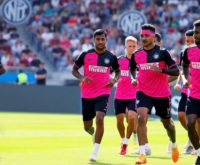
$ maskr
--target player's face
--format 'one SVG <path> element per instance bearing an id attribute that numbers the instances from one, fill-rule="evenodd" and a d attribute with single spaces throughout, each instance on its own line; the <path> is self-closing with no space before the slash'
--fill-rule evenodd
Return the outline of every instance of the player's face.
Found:
<path id="1" fill-rule="evenodd" d="M 144 47 L 146 47 L 152 45 L 155 39 L 155 37 L 145 34 L 142 34 L 140 35 L 141 41 Z"/>
<path id="2" fill-rule="evenodd" d="M 194 29 L 194 36 L 195 44 L 199 46 L 200 46 L 200 27 L 194 27 L 193 31 Z"/>
<path id="3" fill-rule="evenodd" d="M 96 35 L 94 39 L 94 44 L 96 49 L 99 50 L 104 50 L 106 46 L 106 42 L 107 40 L 105 35 L 103 34 L 101 35 Z"/>
<path id="4" fill-rule="evenodd" d="M 189 46 L 193 44 L 194 44 L 195 41 L 193 36 L 185 36 L 185 42 L 187 46 Z"/>
<path id="5" fill-rule="evenodd" d="M 125 48 L 126 46 L 126 50 L 128 54 L 132 54 L 137 48 L 137 42 L 136 41 L 128 40 L 126 43 Z"/>

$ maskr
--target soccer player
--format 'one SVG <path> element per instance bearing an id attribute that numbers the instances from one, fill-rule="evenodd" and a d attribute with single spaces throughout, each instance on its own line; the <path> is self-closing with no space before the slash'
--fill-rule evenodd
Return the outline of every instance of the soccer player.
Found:
<path id="1" fill-rule="evenodd" d="M 170 95 L 171 95 L 167 79 L 169 75 L 172 76 L 179 76 L 179 70 L 175 62 L 171 57 L 169 53 L 166 49 L 162 48 L 155 44 L 155 27 L 150 24 L 143 24 L 140 35 L 143 46 L 140 50 L 136 51 L 132 56 L 130 64 L 131 73 L 134 79 L 132 81 L 133 84 L 137 85 L 138 90 L 136 94 L 136 98 L 138 118 L 138 125 L 137 129 L 138 137 L 140 148 L 140 153 L 139 158 L 136 162 L 136 164 L 146 164 L 145 145 L 146 140 L 147 136 L 146 126 L 148 118 L 148 112 L 151 112 L 153 105 L 156 110 L 156 114 L 160 117 L 163 124 L 172 143 L 172 160 L 176 163 L 179 157 L 179 153 L 176 142 L 176 136 L 174 123 L 171 119 L 170 108 Z M 137 81 L 135 78 L 136 68 L 138 69 Z"/>
<path id="2" fill-rule="evenodd" d="M 190 92 L 189 93 L 189 97 L 187 101 L 187 110 L 186 108 L 187 121 L 188 135 L 191 142 L 196 150 L 197 154 L 197 158 L 195 164 L 196 165 L 200 165 L 200 139 L 196 130 L 195 127 L 197 120 L 200 119 L 200 20 L 198 20 L 193 23 L 194 29 L 193 27 L 194 33 L 195 45 L 190 47 L 186 48 L 183 54 L 183 59 L 182 63 L 184 78 L 185 79 L 184 85 L 185 87 L 189 87 Z"/>
<path id="3" fill-rule="evenodd" d="M 185 114 L 186 109 L 186 105 L 188 93 L 188 88 L 182 87 L 181 93 L 181 97 L 178 108 L 178 119 L 183 127 L 183 128 L 187 130 L 186 113 Z M 185 42 L 187 47 L 192 46 L 190 45 L 194 44 L 193 30 L 189 30 L 185 32 Z M 184 148 L 183 154 L 191 154 L 193 147 L 189 139 Z M 178 91 L 179 90 L 181 89 L 182 75 L 182 73 L 181 72 L 174 87 L 174 89 Z M 184 52 L 181 52 L 180 58 L 183 58 L 182 57 L 182 53 Z M 181 59 L 180 60 L 180 66 L 181 64 Z"/>
<path id="4" fill-rule="evenodd" d="M 129 64 L 132 54 L 137 48 L 137 40 L 136 38 L 132 36 L 128 36 L 125 40 L 125 51 L 126 55 L 125 56 L 121 56 L 118 58 L 118 62 L 120 67 L 120 77 L 116 87 L 114 104 L 115 106 L 115 113 L 117 121 L 117 128 L 119 133 L 122 140 L 120 153 L 121 155 L 125 155 L 127 151 L 128 142 L 130 137 L 134 130 L 136 134 L 137 115 L 135 105 L 136 90 L 136 86 L 132 86 L 129 71 Z M 126 134 L 125 131 L 124 118 L 126 115 L 127 112 L 127 119 L 128 125 L 126 129 Z M 128 110 L 126 113 L 126 109 Z"/>
<path id="5" fill-rule="evenodd" d="M 103 29 L 97 29 L 93 35 L 94 48 L 82 53 L 75 62 L 72 70 L 72 74 L 81 81 L 82 103 L 82 108 L 83 122 L 85 131 L 92 135 L 94 134 L 94 145 L 93 150 L 90 157 L 90 161 L 96 161 L 99 148 L 103 136 L 104 130 L 104 117 L 106 114 L 108 106 L 108 102 L 111 88 L 119 78 L 120 72 L 117 57 L 110 52 L 106 50 L 107 34 Z M 110 72 L 111 68 L 115 73 L 114 78 L 110 78 Z M 93 124 L 93 120 L 96 115 L 96 132 L 94 129 Z M 84 73 L 83 75 L 79 72 L 79 68 L 83 66 Z"/>

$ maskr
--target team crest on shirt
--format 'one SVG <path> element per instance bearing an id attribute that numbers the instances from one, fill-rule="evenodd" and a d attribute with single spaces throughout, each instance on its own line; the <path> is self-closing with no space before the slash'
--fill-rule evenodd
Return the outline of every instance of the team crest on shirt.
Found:
<path id="1" fill-rule="evenodd" d="M 111 61 L 107 58 L 105 58 L 104 61 L 105 64 L 109 64 L 110 62 Z"/>
<path id="2" fill-rule="evenodd" d="M 159 58 L 159 54 L 154 54 L 153 57 L 154 59 L 158 59 Z"/>

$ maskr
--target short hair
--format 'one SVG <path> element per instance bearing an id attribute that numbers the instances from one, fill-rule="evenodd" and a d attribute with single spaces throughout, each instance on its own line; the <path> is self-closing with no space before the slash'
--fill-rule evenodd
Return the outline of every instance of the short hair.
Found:
<path id="1" fill-rule="evenodd" d="M 192 29 L 191 30 L 187 30 L 185 33 L 185 36 L 193 36 L 194 32 Z"/>
<path id="2" fill-rule="evenodd" d="M 156 29 L 154 25 L 150 24 L 145 24 L 143 25 L 142 26 L 142 30 L 149 30 L 154 33 L 156 32 Z"/>
<path id="3" fill-rule="evenodd" d="M 155 34 L 156 40 L 157 42 L 161 42 L 162 38 L 161 39 L 161 34 L 157 32 Z"/>
<path id="4" fill-rule="evenodd" d="M 93 34 L 93 38 L 94 38 L 98 35 L 105 35 L 106 39 L 107 37 L 107 32 L 105 30 L 101 29 L 99 29 L 95 30 L 95 32 Z"/>
<path id="5" fill-rule="evenodd" d="M 195 27 L 200 27 L 200 20 L 198 20 L 194 22 L 193 25 Z"/>
<path id="6" fill-rule="evenodd" d="M 125 45 L 127 42 L 128 41 L 133 41 L 137 43 L 137 39 L 135 37 L 131 36 L 127 36 L 125 40 Z"/>

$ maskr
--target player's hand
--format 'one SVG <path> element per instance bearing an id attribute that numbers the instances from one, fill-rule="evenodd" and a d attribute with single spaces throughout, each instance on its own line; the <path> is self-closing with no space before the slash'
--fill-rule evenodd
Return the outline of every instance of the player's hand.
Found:
<path id="1" fill-rule="evenodd" d="M 176 84 L 174 87 L 174 90 L 179 91 L 180 89 L 180 84 Z"/>
<path id="2" fill-rule="evenodd" d="M 162 72 L 162 69 L 156 66 L 152 66 L 151 65 L 150 70 L 157 72 Z"/>
<path id="3" fill-rule="evenodd" d="M 136 79 L 132 79 L 131 82 L 132 85 L 135 86 L 137 85 L 137 80 Z"/>
<path id="4" fill-rule="evenodd" d="M 185 82 L 184 80 L 183 87 L 188 88 L 189 88 L 190 85 L 188 81 L 186 80 Z"/>
<path id="5" fill-rule="evenodd" d="M 107 84 L 106 83 L 106 87 L 112 88 L 113 86 L 117 81 L 116 79 L 110 78 Z"/>
<path id="6" fill-rule="evenodd" d="M 89 83 L 93 80 L 89 77 L 86 76 L 82 78 L 81 81 L 82 82 Z"/>

